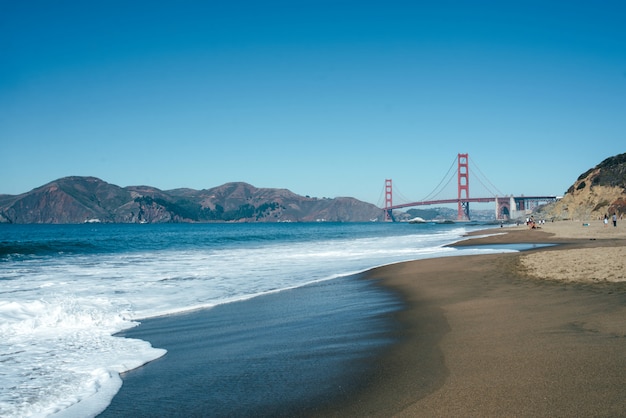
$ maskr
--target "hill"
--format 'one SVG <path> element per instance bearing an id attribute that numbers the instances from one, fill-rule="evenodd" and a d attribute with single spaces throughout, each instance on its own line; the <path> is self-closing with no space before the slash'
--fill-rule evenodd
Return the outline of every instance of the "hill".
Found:
<path id="1" fill-rule="evenodd" d="M 562 199 L 544 207 L 539 210 L 540 214 L 546 218 L 561 219 L 573 219 L 582 220 L 599 219 L 607 215 L 617 214 L 621 218 L 626 212 L 626 152 L 606 159 L 596 166 L 581 174 L 575 182 L 571 185 Z"/>
<path id="2" fill-rule="evenodd" d="M 453 221 L 457 220 L 458 213 L 457 209 L 454 209 L 446 207 L 434 207 L 427 209 L 408 209 L 403 217 L 401 214 L 403 220 L 410 219 L 417 217 L 427 220 L 440 221 Z M 489 222 L 495 221 L 495 210 L 478 210 L 470 209 L 470 218 L 472 221 Z M 401 218 L 398 215 L 396 219 Z"/>
<path id="3" fill-rule="evenodd" d="M 122 223 L 214 222 L 304 222 L 317 221 L 356 222 L 383 219 L 382 211 L 374 205 L 347 197 L 324 199 L 300 196 L 286 189 L 258 188 L 243 182 L 228 183 L 214 188 L 201 190 L 179 189 L 165 191 L 149 186 L 138 186 L 120 187 L 94 177 L 80 177 L 74 176 L 59 179 L 20 195 L 0 195 L 0 223 L 51 223 L 55 224 L 93 222 Z"/>

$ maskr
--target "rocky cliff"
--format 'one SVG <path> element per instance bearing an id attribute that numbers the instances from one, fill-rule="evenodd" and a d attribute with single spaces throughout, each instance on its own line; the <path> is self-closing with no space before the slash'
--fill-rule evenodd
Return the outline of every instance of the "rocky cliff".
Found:
<path id="1" fill-rule="evenodd" d="M 616 213 L 618 217 L 626 215 L 626 152 L 606 159 L 596 166 L 581 174 L 561 200 L 546 206 L 540 210 L 541 214 L 547 218 L 587 220 L 603 218 L 604 216 Z"/>
<path id="2" fill-rule="evenodd" d="M 95 222 L 128 223 L 207 222 L 299 222 L 320 221 L 356 222 L 383 219 L 382 210 L 371 204 L 347 197 L 321 199 L 301 196 L 284 189 L 257 188 L 247 183 L 228 183 L 218 187 L 203 190 L 179 189 L 164 191 L 148 186 L 119 187 L 94 177 L 65 177 L 20 195 L 0 195 L 0 222 L 11 223 L 72 223 Z"/>

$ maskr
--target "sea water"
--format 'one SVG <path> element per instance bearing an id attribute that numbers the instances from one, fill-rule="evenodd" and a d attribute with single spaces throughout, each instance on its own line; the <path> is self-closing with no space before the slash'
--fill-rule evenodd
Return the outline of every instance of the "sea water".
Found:
<path id="1" fill-rule="evenodd" d="M 95 416 L 106 408 L 122 385 L 120 374 L 163 356 L 166 351 L 140 339 L 118 337 L 113 334 L 138 325 L 142 319 L 229 304 L 347 276 L 376 266 L 414 259 L 470 253 L 501 252 L 506 250 L 478 249 L 458 250 L 444 245 L 459 240 L 468 231 L 482 227 L 457 224 L 403 224 L 381 223 L 346 224 L 326 223 L 280 223 L 276 224 L 196 224 L 128 225 L 95 224 L 75 225 L 0 225 L 0 402 L 0 416 Z"/>

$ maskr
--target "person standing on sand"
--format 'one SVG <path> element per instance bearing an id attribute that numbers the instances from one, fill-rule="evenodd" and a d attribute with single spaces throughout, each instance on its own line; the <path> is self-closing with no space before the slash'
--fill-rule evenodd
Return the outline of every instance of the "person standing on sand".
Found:
<path id="1" fill-rule="evenodd" d="M 616 213 L 614 213 L 612 219 L 614 228 L 615 226 L 616 228 L 617 218 Z"/>
<path id="2" fill-rule="evenodd" d="M 605 214 L 603 222 L 604 222 L 604 227 L 607 227 L 608 223 L 608 214 Z"/>

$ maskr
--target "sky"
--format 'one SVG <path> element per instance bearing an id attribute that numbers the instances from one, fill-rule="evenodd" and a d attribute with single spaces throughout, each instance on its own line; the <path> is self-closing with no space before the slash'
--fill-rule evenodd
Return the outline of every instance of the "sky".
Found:
<path id="1" fill-rule="evenodd" d="M 473 163 L 503 195 L 562 195 L 580 174 L 611 156 L 626 152 L 626 4 L 622 1 L 333 1 L 73 1 L 0 1 L 0 194 L 20 194 L 66 175 L 93 176 L 120 186 L 149 185 L 165 190 L 183 187 L 203 189 L 241 180 L 257 187 L 286 188 L 298 194 L 319 197 L 349 196 L 383 206 L 385 179 L 393 179 L 394 191 L 411 201 L 428 197 L 444 177 L 459 152 L 470 154 L 470 198 L 482 194 L 473 181 Z"/>

